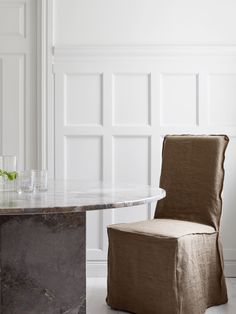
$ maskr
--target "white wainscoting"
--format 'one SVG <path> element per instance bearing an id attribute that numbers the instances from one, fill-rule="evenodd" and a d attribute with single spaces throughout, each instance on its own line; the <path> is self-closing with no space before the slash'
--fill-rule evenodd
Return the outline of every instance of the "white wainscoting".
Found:
<path id="1" fill-rule="evenodd" d="M 55 134 L 48 134 L 55 142 L 55 154 L 49 155 L 49 164 L 55 164 L 54 172 L 56 178 L 75 178 L 83 180 L 100 180 L 118 182 L 131 182 L 158 185 L 160 170 L 162 141 L 165 134 L 201 134 L 226 133 L 230 138 L 225 164 L 226 170 L 222 227 L 222 235 L 225 252 L 226 274 L 236 276 L 236 231 L 235 227 L 236 213 L 234 209 L 236 201 L 236 165 L 235 161 L 236 143 L 236 65 L 235 47 L 205 47 L 199 46 L 181 47 L 163 47 L 159 46 L 141 47 L 136 46 L 98 47 L 55 47 L 54 52 L 55 102 L 55 116 L 51 122 L 55 121 Z M 105 274 L 106 268 L 107 245 L 106 226 L 112 223 L 134 221 L 153 217 L 155 204 L 151 206 L 88 213 L 87 228 L 87 245 L 88 275 L 97 276 Z"/>

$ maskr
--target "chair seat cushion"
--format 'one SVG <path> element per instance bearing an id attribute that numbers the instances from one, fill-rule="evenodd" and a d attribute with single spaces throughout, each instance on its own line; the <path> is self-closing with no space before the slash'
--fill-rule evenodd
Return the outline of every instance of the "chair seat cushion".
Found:
<path id="1" fill-rule="evenodd" d="M 170 219 L 151 219 L 153 220 L 148 220 L 131 223 L 114 224 L 108 227 L 109 228 L 114 229 L 125 232 L 141 234 L 144 234 L 156 237 L 160 237 L 179 238 L 186 235 L 193 234 L 200 234 L 204 233 L 209 234 L 216 232 L 214 228 L 210 226 L 198 223 L 191 222 L 187 221 Z"/>

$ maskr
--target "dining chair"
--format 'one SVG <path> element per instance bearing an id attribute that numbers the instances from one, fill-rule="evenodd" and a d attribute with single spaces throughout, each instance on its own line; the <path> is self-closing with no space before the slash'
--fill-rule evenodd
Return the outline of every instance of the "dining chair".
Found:
<path id="1" fill-rule="evenodd" d="M 108 254 L 108 267 L 107 304 L 114 309 L 127 311 L 138 314 L 203 314 L 208 307 L 225 303 L 227 302 L 227 292 L 223 268 L 223 259 L 222 248 L 219 236 L 219 230 L 222 207 L 221 193 L 223 188 L 225 151 L 229 140 L 226 135 L 169 135 L 164 138 L 163 145 L 160 187 L 166 190 L 166 197 L 157 203 L 154 219 L 134 223 L 118 224 L 108 226 L 109 249 Z"/>

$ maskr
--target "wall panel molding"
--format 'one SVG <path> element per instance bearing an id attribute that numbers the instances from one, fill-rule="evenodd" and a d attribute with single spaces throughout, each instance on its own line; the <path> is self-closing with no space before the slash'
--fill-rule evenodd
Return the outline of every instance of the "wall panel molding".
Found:
<path id="1" fill-rule="evenodd" d="M 53 0 L 42 0 L 37 2 L 37 75 L 37 115 L 38 119 L 37 130 L 37 152 L 38 150 L 37 163 L 39 168 L 50 169 L 49 173 L 49 177 L 54 178 L 54 172 L 54 130 L 55 125 L 54 122 L 54 78 L 52 70 L 52 63 L 53 27 Z"/>
<path id="2" fill-rule="evenodd" d="M 142 43 L 138 45 L 129 44 L 131 45 L 124 44 L 116 45 L 91 45 L 69 46 L 53 46 L 53 53 L 55 60 L 59 61 L 62 59 L 67 59 L 67 61 L 72 61 L 76 59 L 94 57 L 94 58 L 113 57 L 123 58 L 136 57 L 145 57 L 149 58 L 158 57 L 181 56 L 213 56 L 236 57 L 236 43 L 221 44 L 221 43 L 213 45 L 213 44 L 183 44 L 172 44 L 174 43 L 166 44 L 144 44 Z"/>
<path id="3" fill-rule="evenodd" d="M 26 128 L 25 126 L 27 122 L 29 125 L 29 120 L 27 120 L 26 113 L 26 97 L 25 93 L 26 81 L 26 57 L 25 55 L 21 57 L 19 64 L 19 74 L 20 72 L 19 79 L 19 128 L 18 133 L 19 138 L 18 142 L 19 147 L 18 149 L 19 161 L 19 165 L 22 169 L 25 167 L 26 163 L 26 156 L 30 154 L 29 150 L 27 153 L 26 140 Z"/>

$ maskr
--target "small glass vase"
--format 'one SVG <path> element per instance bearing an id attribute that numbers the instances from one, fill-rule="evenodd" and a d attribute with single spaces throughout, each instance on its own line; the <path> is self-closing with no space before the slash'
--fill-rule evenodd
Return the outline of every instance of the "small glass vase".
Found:
<path id="1" fill-rule="evenodd" d="M 16 156 L 8 155 L 2 155 L 4 156 L 0 156 L 0 169 L 9 172 L 15 172 L 16 170 Z M 11 180 L 10 181 L 6 175 L 2 175 L 4 176 L 0 176 L 0 191 L 15 191 L 16 188 L 15 179 Z"/>

